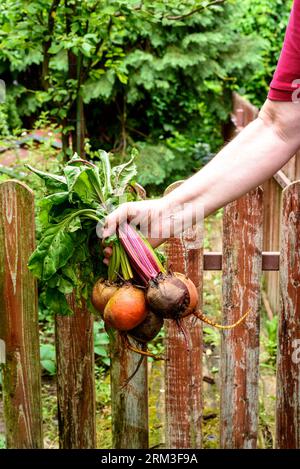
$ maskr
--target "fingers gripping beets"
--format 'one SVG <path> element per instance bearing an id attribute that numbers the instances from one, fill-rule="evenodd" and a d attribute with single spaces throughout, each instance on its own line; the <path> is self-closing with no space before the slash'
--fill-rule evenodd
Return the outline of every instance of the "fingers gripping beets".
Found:
<path id="1" fill-rule="evenodd" d="M 103 232 L 103 239 L 107 238 L 115 233 L 117 229 L 117 227 L 128 221 L 132 221 L 135 226 L 139 226 L 140 230 L 147 238 L 152 247 L 157 247 L 168 237 L 172 236 L 174 233 L 174 218 L 165 198 L 158 200 L 153 200 L 125 203 L 119 206 L 112 214 L 107 217 L 104 231 Z M 107 258 L 103 261 L 107 264 L 109 263 L 108 258 L 112 255 L 112 251 L 111 247 L 107 247 L 103 250 Z"/>

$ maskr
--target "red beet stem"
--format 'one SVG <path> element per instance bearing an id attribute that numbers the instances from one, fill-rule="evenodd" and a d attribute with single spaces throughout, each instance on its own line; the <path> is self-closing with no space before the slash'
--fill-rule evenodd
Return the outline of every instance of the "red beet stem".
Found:
<path id="1" fill-rule="evenodd" d="M 124 223 L 119 227 L 118 232 L 120 240 L 124 248 L 132 262 L 133 266 L 137 273 L 146 284 L 152 279 L 156 278 L 161 271 L 161 270 L 155 260 L 152 253 L 148 247 L 139 235 L 128 223 Z"/>
<path id="2" fill-rule="evenodd" d="M 131 225 L 127 224 L 126 230 L 127 230 L 128 237 L 133 241 L 134 241 L 136 246 L 139 245 L 141 249 L 141 251 L 146 257 L 149 262 L 156 272 L 159 273 L 162 271 L 161 267 L 157 261 L 155 253 L 153 252 L 145 242 L 141 236 Z"/>

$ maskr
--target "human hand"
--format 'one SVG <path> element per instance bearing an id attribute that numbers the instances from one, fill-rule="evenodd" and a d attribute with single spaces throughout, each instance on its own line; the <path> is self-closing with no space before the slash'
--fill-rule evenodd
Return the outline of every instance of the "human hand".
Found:
<path id="1" fill-rule="evenodd" d="M 203 219 L 203 212 L 202 205 L 194 201 L 190 203 L 183 204 L 176 202 L 171 193 L 170 195 L 159 199 L 125 203 L 121 205 L 107 217 L 103 232 L 103 239 L 107 238 L 115 233 L 118 226 L 125 222 L 131 222 L 134 226 L 138 226 L 143 235 L 147 238 L 152 247 L 156 247 L 171 237 L 179 236 L 185 231 L 193 226 L 194 224 Z M 105 257 L 104 263 L 109 265 L 109 259 L 112 253 L 112 247 L 105 247 L 104 252 Z"/>
<path id="2" fill-rule="evenodd" d="M 116 232 L 118 226 L 125 222 L 131 222 L 136 226 L 138 225 L 140 230 L 153 247 L 157 247 L 167 239 L 173 235 L 173 213 L 166 198 L 161 198 L 161 199 L 124 203 L 122 204 L 107 217 L 102 235 L 104 240 Z M 103 263 L 108 264 L 112 251 L 112 247 L 105 247 L 104 252 L 105 258 Z"/>

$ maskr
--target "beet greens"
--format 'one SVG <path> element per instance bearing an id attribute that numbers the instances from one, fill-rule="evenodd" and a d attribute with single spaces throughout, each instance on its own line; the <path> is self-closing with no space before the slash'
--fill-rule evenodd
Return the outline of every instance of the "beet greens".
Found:
<path id="1" fill-rule="evenodd" d="M 133 190 L 136 168 L 132 157 L 127 163 L 111 168 L 109 156 L 105 151 L 99 151 L 100 162 L 90 162 L 80 159 L 76 154 L 62 169 L 61 174 L 52 174 L 35 169 L 28 165 L 29 169 L 43 180 L 48 194 L 38 202 L 38 219 L 37 223 L 38 237 L 38 244 L 28 263 L 29 268 L 40 281 L 40 286 L 48 306 L 54 313 L 65 314 L 71 314 L 72 312 L 64 296 L 75 291 L 78 302 L 82 298 L 86 300 L 91 307 L 90 296 L 93 285 L 98 277 L 105 272 L 105 268 L 102 264 L 102 246 L 96 234 L 96 228 L 98 223 L 102 224 L 108 212 L 119 204 L 119 196 L 126 194 L 128 200 L 137 200 L 137 192 Z M 132 276 L 126 259 L 122 251 L 120 262 L 127 271 L 127 276 Z"/>

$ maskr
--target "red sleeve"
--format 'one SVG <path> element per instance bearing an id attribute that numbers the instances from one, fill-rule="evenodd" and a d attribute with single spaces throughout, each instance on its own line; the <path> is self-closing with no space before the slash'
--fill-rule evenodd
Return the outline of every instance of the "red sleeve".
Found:
<path id="1" fill-rule="evenodd" d="M 300 99 L 300 0 L 294 0 L 294 2 L 281 53 L 270 87 L 268 98 L 272 100 L 283 101 L 291 101 L 294 99 Z"/>

